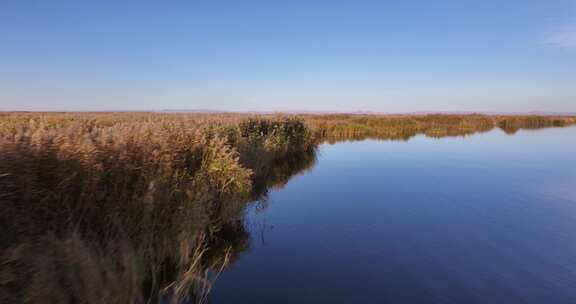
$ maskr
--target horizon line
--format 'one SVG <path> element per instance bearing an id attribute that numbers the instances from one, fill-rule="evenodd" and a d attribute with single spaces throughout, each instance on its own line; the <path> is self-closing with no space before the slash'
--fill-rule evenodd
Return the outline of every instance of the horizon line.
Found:
<path id="1" fill-rule="evenodd" d="M 268 110 L 254 111 L 248 110 L 244 111 L 226 110 L 194 109 L 163 109 L 159 110 L 0 110 L 0 113 L 131 113 L 152 113 L 183 114 L 187 113 L 204 114 L 294 114 L 292 115 L 305 114 L 311 115 L 334 114 L 365 115 L 423 115 L 436 114 L 459 115 L 471 115 L 475 114 L 486 115 L 542 115 L 546 116 L 561 115 L 576 115 L 576 112 L 566 111 L 567 112 L 553 111 L 461 111 L 457 110 L 453 111 L 415 111 L 397 112 L 375 111 L 340 111 L 320 110 L 316 111 L 312 110 Z"/>

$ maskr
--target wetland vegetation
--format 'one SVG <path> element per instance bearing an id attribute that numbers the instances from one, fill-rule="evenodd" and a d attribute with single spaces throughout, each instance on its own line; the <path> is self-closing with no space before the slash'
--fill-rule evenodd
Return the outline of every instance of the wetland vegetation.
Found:
<path id="1" fill-rule="evenodd" d="M 0 302 L 55 303 L 85 303 L 204 302 L 217 275 L 249 246 L 250 235 L 246 230 L 243 217 L 246 206 L 252 202 L 264 204 L 268 190 L 283 186 L 290 178 L 314 165 L 318 145 L 323 142 L 372 139 L 389 140 L 407 140 L 420 134 L 430 137 L 465 136 L 500 128 L 510 135 L 521 130 L 576 125 L 576 117 L 560 116 L 416 115 L 347 115 L 158 114 L 154 113 L 1 113 L 0 118 L 0 228 Z"/>

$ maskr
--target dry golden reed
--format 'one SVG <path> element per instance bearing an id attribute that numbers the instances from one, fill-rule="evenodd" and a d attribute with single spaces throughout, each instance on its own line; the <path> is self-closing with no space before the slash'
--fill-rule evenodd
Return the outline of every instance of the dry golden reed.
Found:
<path id="1" fill-rule="evenodd" d="M 469 135 L 498 127 L 510 134 L 522 129 L 576 125 L 575 117 L 456 115 L 298 115 L 111 113 L 0 113 L 0 232 L 0 303 L 138 303 L 162 299 L 166 302 L 204 302 L 212 282 L 222 268 L 248 247 L 249 235 L 242 222 L 246 202 L 262 199 L 270 188 L 281 186 L 295 174 L 314 165 L 316 148 L 322 141 L 357 140 L 369 138 L 406 140 L 418 134 L 434 137 Z"/>

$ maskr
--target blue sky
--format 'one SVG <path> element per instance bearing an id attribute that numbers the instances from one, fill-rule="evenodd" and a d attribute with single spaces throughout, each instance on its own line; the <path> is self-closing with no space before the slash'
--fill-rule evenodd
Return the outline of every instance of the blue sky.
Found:
<path id="1" fill-rule="evenodd" d="M 532 0 L 344 1 L 332 0 L 218 1 L 58 1 L 2 0 L 0 6 L 0 110 L 124 110 L 203 109 L 245 111 L 371 111 L 394 112 L 430 111 L 553 111 L 576 112 L 576 0 Z"/>

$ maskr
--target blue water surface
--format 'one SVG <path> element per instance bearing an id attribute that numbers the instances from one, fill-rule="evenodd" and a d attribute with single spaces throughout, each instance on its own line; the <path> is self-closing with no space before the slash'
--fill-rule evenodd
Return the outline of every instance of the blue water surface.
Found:
<path id="1" fill-rule="evenodd" d="M 435 139 L 419 136 L 407 141 L 383 141 L 371 140 L 321 145 L 317 163 L 312 169 L 295 177 L 283 188 L 271 192 L 265 208 L 252 207 L 247 210 L 246 224 L 251 234 L 250 248 L 221 275 L 211 294 L 211 303 L 545 303 L 576 303 L 576 127 L 517 132 L 514 136 L 498 130 L 472 136 Z"/>

